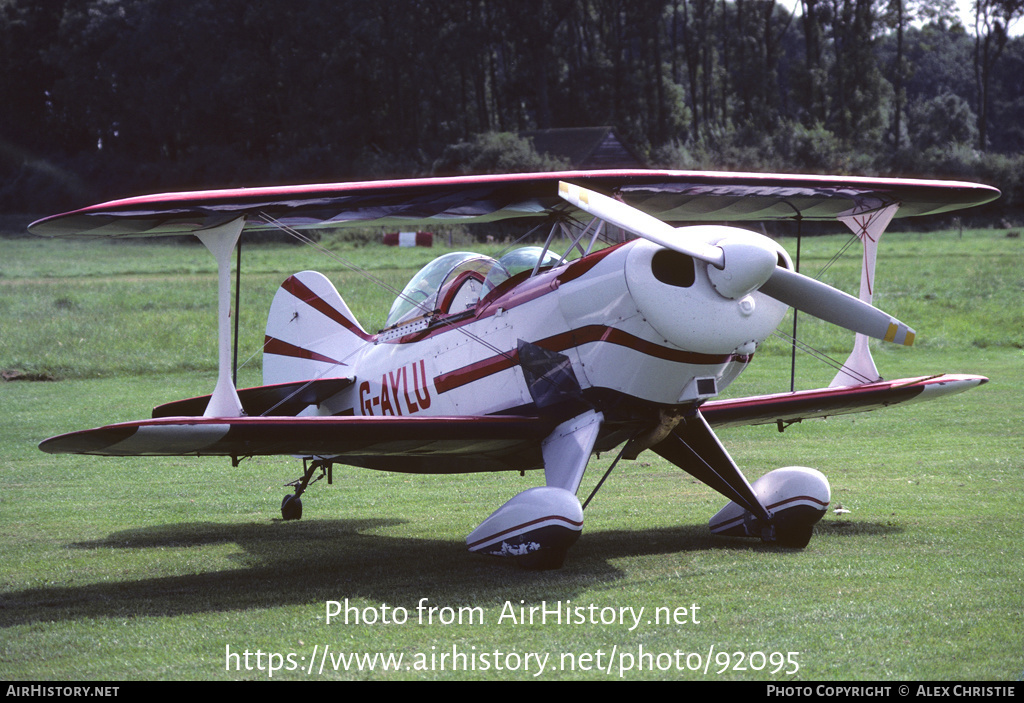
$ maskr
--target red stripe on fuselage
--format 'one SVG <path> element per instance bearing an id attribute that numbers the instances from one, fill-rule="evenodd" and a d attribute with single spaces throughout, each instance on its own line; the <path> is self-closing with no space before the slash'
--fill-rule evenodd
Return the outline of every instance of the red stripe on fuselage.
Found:
<path id="1" fill-rule="evenodd" d="M 552 336 L 535 342 L 539 346 L 550 351 L 561 352 L 590 343 L 605 342 L 629 348 L 646 355 L 676 363 L 684 363 L 696 365 L 719 365 L 733 361 L 748 362 L 751 355 L 719 354 L 706 354 L 668 348 L 643 339 L 619 329 L 601 325 L 592 325 Z M 511 350 L 506 353 L 490 357 L 435 377 L 434 384 L 439 393 L 446 392 L 516 366 L 519 362 L 518 351 Z"/>

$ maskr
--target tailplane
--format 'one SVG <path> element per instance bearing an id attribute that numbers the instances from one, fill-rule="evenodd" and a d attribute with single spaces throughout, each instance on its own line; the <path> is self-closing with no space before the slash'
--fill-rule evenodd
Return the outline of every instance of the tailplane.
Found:
<path id="1" fill-rule="evenodd" d="M 331 282 L 322 274 L 312 271 L 304 271 L 288 278 L 277 291 L 270 309 L 266 330 L 263 365 L 263 382 L 267 385 L 311 379 L 350 376 L 350 358 L 370 337 L 356 320 L 351 311 Z"/>

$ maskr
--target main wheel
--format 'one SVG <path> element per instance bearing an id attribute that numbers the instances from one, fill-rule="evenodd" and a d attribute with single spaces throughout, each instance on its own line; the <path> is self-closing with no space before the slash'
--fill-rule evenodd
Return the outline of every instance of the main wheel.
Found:
<path id="1" fill-rule="evenodd" d="M 804 549 L 809 544 L 813 531 L 813 524 L 808 525 L 793 525 L 776 529 L 776 543 L 784 547 L 794 549 Z"/>
<path id="2" fill-rule="evenodd" d="M 285 520 L 297 520 L 302 518 L 302 506 L 301 499 L 294 494 L 288 494 L 283 499 L 281 508 L 282 518 Z"/>

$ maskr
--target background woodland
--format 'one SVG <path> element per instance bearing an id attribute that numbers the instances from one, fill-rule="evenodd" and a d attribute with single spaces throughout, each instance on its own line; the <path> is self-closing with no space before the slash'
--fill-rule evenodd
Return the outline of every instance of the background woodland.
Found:
<path id="1" fill-rule="evenodd" d="M 993 223 L 1024 225 L 1024 38 L 1012 35 L 1024 0 L 976 0 L 971 26 L 963 26 L 950 0 L 672 0 L 287 0 L 0 0 L 0 213 L 50 213 L 110 198 L 167 190 L 553 168 L 568 165 L 536 153 L 523 130 L 608 125 L 650 167 L 957 178 L 996 184 L 1005 196 L 981 215 Z"/>

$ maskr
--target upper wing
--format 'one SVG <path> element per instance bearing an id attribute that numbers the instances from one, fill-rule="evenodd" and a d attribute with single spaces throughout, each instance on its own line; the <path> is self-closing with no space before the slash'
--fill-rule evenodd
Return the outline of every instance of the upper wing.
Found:
<path id="1" fill-rule="evenodd" d="M 999 197 L 999 190 L 985 185 L 957 182 L 802 175 L 631 170 L 623 171 L 585 171 L 474 176 L 183 192 L 136 197 L 113 201 L 46 218 L 29 226 L 33 233 L 45 236 L 91 236 L 104 237 L 182 234 L 213 227 L 244 216 L 248 229 L 267 229 L 280 224 L 291 227 L 398 226 L 489 221 L 543 215 L 570 207 L 558 197 L 558 181 L 566 181 L 611 194 L 661 220 L 676 222 L 802 219 L 829 220 L 852 210 L 866 212 L 899 202 L 899 217 L 933 214 L 983 204 Z"/>
<path id="2" fill-rule="evenodd" d="M 287 417 L 276 416 L 231 418 L 167 417 L 117 424 L 60 435 L 41 442 L 40 449 L 51 454 L 86 454 L 106 456 L 167 456 L 180 455 L 240 457 L 262 455 L 287 455 L 334 458 L 348 465 L 411 473 L 452 473 L 529 469 L 542 467 L 541 442 L 554 428 L 554 423 L 539 418 L 499 416 L 463 417 L 378 417 L 346 416 Z"/>
<path id="3" fill-rule="evenodd" d="M 701 412 L 710 425 L 718 427 L 759 424 L 779 424 L 780 429 L 786 424 L 812 418 L 821 418 L 843 414 L 868 411 L 901 403 L 918 402 L 965 391 L 987 382 L 987 378 L 981 376 L 944 374 L 935 376 L 884 381 L 848 387 L 838 387 L 742 398 L 710 401 L 701 406 Z"/>

